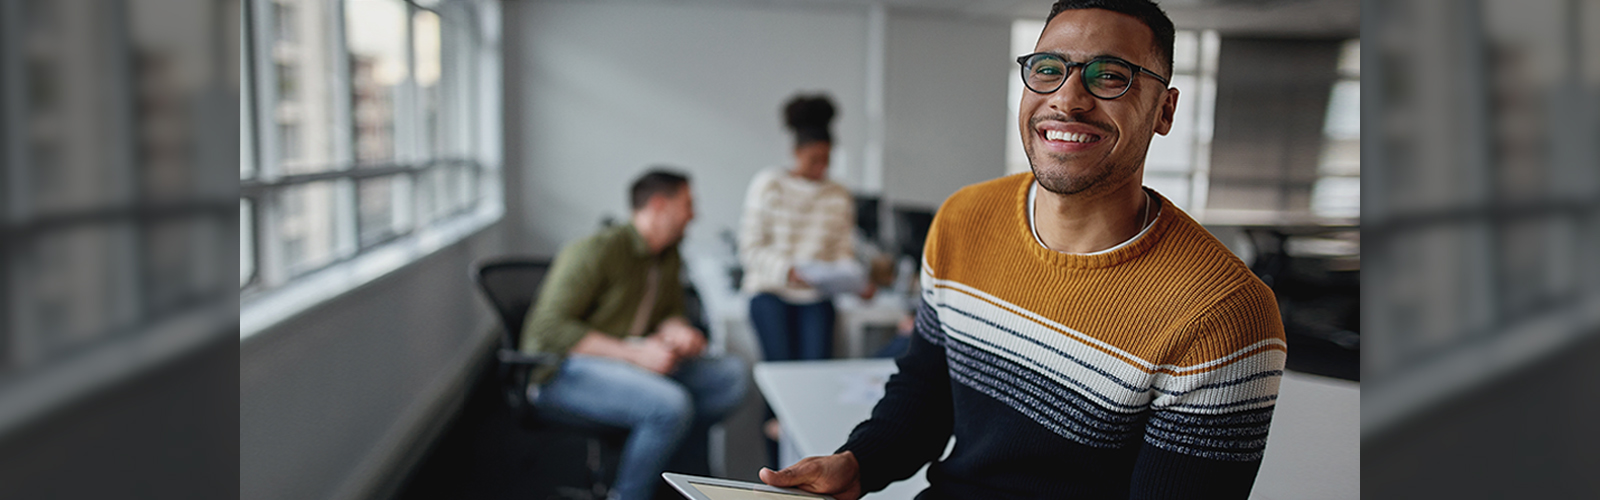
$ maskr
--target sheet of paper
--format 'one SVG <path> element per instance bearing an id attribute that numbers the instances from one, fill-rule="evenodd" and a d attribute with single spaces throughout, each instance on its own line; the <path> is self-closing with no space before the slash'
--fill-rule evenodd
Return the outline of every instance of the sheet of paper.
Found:
<path id="1" fill-rule="evenodd" d="M 843 260 L 830 262 L 806 262 L 798 264 L 794 268 L 797 275 L 817 290 L 826 295 L 831 295 L 851 293 L 859 293 L 866 285 L 866 275 L 861 265 L 853 260 Z"/>
<path id="2" fill-rule="evenodd" d="M 886 382 L 896 370 L 892 366 L 881 372 L 840 374 L 838 380 L 841 387 L 839 394 L 839 401 L 842 404 L 874 406 L 884 395 Z"/>

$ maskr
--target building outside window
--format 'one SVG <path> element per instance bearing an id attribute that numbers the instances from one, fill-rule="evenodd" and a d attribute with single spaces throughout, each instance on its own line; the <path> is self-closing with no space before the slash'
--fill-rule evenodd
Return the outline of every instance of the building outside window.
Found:
<path id="1" fill-rule="evenodd" d="M 245 50 L 249 128 L 276 132 L 250 136 L 252 157 L 241 160 L 240 181 L 241 308 L 243 336 L 419 257 L 500 217 L 499 153 L 482 145 L 499 143 L 479 135 L 498 132 L 498 95 L 484 93 L 477 82 L 498 79 L 497 33 L 485 24 L 498 16 L 494 2 L 479 0 L 420 2 L 401 0 L 246 0 L 251 14 L 246 23 L 247 39 L 254 44 Z"/>

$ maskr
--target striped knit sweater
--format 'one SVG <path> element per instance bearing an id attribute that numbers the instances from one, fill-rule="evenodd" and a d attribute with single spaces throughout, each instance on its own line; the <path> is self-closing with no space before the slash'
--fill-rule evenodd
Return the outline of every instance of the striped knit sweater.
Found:
<path id="1" fill-rule="evenodd" d="M 849 190 L 829 180 L 814 181 L 794 176 L 784 169 L 770 168 L 758 173 L 751 182 L 746 198 L 738 243 L 741 262 L 744 268 L 742 288 L 747 293 L 774 293 L 790 303 L 810 303 L 824 298 L 814 289 L 789 285 L 788 272 L 796 264 L 813 261 L 828 262 L 854 258 L 854 205 Z"/>
<path id="2" fill-rule="evenodd" d="M 954 194 L 939 211 L 925 245 L 921 300 L 913 342 L 869 420 L 859 425 L 839 451 L 851 450 L 861 465 L 862 491 L 875 491 L 939 458 L 950 436 L 956 437 L 952 452 L 929 467 L 930 488 L 918 498 L 1247 498 L 1260 463 L 1286 355 L 1283 330 L 1271 290 L 1191 218 L 1163 199 L 1161 215 L 1141 238 L 1111 252 L 1089 255 L 1062 254 L 1041 247 L 1031 234 L 1025 207 L 1033 175 L 1024 173 L 970 186 Z"/>

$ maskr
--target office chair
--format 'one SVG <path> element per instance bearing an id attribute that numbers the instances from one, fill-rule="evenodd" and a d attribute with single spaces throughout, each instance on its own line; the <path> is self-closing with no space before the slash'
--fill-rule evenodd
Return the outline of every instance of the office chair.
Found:
<path id="1" fill-rule="evenodd" d="M 602 448 L 608 446 L 613 450 L 620 450 L 628 434 L 628 429 L 599 423 L 556 412 L 541 412 L 528 400 L 527 386 L 530 375 L 534 368 L 558 363 L 560 357 L 547 353 L 529 354 L 518 350 L 518 341 L 527 312 L 536 303 L 543 280 L 550 267 L 550 258 L 507 257 L 482 261 L 474 266 L 473 277 L 480 290 L 496 312 L 502 327 L 496 357 L 498 375 L 506 402 L 521 425 L 530 429 L 551 428 L 585 435 L 588 446 L 587 466 L 592 477 L 592 485 L 588 491 L 576 488 L 563 490 L 561 495 L 571 498 L 605 498 L 608 490 L 602 456 Z"/>

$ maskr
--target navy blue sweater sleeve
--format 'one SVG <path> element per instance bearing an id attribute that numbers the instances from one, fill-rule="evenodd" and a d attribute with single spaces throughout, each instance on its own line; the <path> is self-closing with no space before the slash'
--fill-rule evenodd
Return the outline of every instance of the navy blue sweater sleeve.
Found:
<path id="1" fill-rule="evenodd" d="M 924 465 L 939 458 L 951 436 L 953 421 L 952 392 L 944 347 L 945 338 L 936 312 L 924 301 L 920 305 L 909 350 L 897 360 L 898 372 L 888 379 L 883 397 L 875 406 L 869 419 L 858 425 L 838 452 L 851 451 L 860 465 L 862 493 L 881 490 L 890 483 L 909 477 Z"/>
<path id="2" fill-rule="evenodd" d="M 1261 409 L 1224 416 L 1181 415 L 1175 412 L 1156 412 L 1150 421 L 1151 432 L 1167 433 L 1182 439 L 1191 446 L 1187 453 L 1167 449 L 1148 440 L 1143 444 L 1135 465 L 1129 498 L 1141 500 L 1201 498 L 1210 499 L 1248 499 L 1258 471 L 1273 407 Z M 1199 428 L 1210 429 L 1209 435 L 1184 435 L 1179 425 L 1173 421 L 1202 421 L 1187 424 Z"/>

